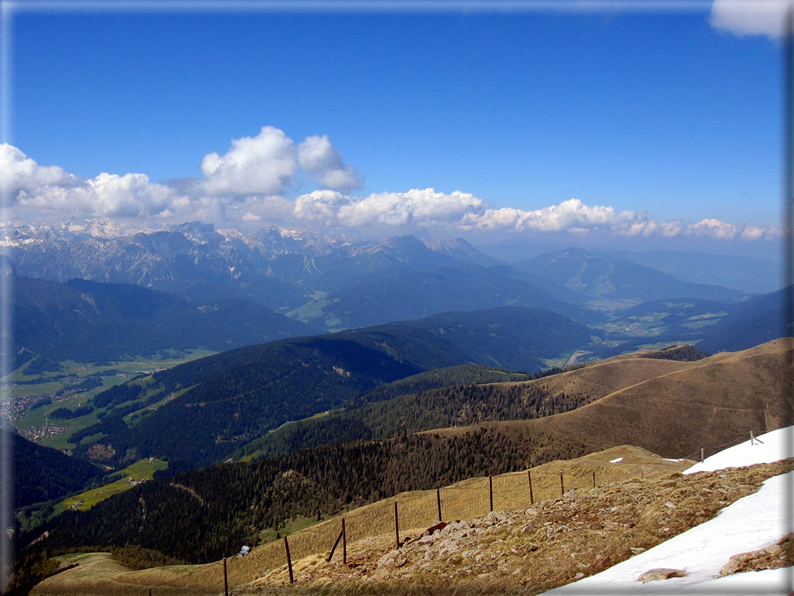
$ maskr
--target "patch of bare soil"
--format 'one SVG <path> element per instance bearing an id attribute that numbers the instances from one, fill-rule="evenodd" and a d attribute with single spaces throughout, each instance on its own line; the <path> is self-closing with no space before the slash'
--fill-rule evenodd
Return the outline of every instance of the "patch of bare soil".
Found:
<path id="1" fill-rule="evenodd" d="M 402 533 L 399 549 L 394 534 L 365 539 L 348 546 L 348 564 L 342 564 L 338 550 L 332 562 L 326 562 L 327 555 L 316 555 L 294 562 L 295 585 L 290 586 L 287 565 L 272 570 L 250 584 L 238 586 L 231 592 L 237 596 L 259 594 L 300 593 L 351 594 L 450 594 L 493 593 L 537 594 L 604 570 L 714 517 L 719 510 L 756 491 L 764 480 L 794 468 L 794 459 L 783 462 L 688 475 L 676 474 L 659 479 L 627 481 L 594 488 L 570 490 L 564 497 L 516 510 L 499 511 L 464 521 L 454 521 L 432 531 L 415 530 Z M 791 564 L 791 537 L 760 553 L 752 553 L 734 565 L 734 572 Z"/>

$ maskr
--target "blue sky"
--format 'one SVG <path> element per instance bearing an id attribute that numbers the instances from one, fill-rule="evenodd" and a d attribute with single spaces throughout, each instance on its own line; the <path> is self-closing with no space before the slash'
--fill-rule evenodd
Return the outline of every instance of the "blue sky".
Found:
<path id="1" fill-rule="evenodd" d="M 393 208 L 410 189 L 436 189 L 420 201 L 448 201 L 455 190 L 473 196 L 462 209 L 441 210 L 458 224 L 462 212 L 512 209 L 520 212 L 542 210 L 575 198 L 586 208 L 600 206 L 660 223 L 678 221 L 690 226 L 709 218 L 731 226 L 778 227 L 781 188 L 780 83 L 780 42 L 770 35 L 740 35 L 712 26 L 707 10 L 652 14 L 596 14 L 362 13 L 110 14 L 94 11 L 75 14 L 21 13 L 14 20 L 12 145 L 39 166 L 55 166 L 85 182 L 104 172 L 120 176 L 137 172 L 200 203 L 201 184 L 222 173 L 202 170 L 202 159 L 215 152 L 224 161 L 233 139 L 256 138 L 264 126 L 279 130 L 297 147 L 306 139 L 327 136 L 326 157 L 355 184 L 330 183 L 327 175 L 300 162 L 274 185 L 220 185 L 210 194 L 226 206 L 206 211 L 153 208 L 88 208 L 84 194 L 73 201 L 75 214 L 133 218 L 218 218 L 258 225 L 283 218 L 297 199 L 321 188 L 344 196 L 313 198 L 312 206 L 334 211 L 334 224 L 369 225 L 373 216 L 338 219 L 339 207 L 376 194 L 368 209 Z M 24 217 L 62 215 L 73 205 L 60 194 L 56 210 L 52 199 L 34 201 L 29 187 Z M 422 226 L 425 209 L 413 207 L 402 227 Z M 597 218 L 576 220 L 574 233 L 582 234 Z M 314 210 L 304 223 L 327 224 Z M 255 202 L 267 194 L 266 207 Z"/>

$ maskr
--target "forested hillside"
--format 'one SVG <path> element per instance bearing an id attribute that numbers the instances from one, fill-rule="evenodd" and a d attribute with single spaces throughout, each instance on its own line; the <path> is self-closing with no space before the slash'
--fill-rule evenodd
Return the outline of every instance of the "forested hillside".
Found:
<path id="1" fill-rule="evenodd" d="M 323 336 L 287 340 L 233 350 L 156 373 L 149 379 L 132 381 L 95 397 L 94 404 L 106 408 L 101 422 L 80 431 L 73 440 L 92 439 L 113 448 L 112 463 L 126 458 L 151 457 L 168 460 L 170 470 L 185 470 L 223 460 L 244 445 L 283 424 L 335 408 L 377 386 L 429 370 L 471 362 L 508 369 L 539 370 L 542 358 L 554 357 L 579 346 L 591 338 L 586 327 L 551 312 L 519 307 L 507 307 L 488 311 L 439 315 L 427 319 Z M 123 418 L 135 410 L 162 400 L 166 401 L 133 424 Z M 86 455 L 91 445 L 85 443 L 76 447 L 76 454 Z"/>
<path id="2" fill-rule="evenodd" d="M 40 446 L 16 434 L 4 430 L 0 430 L 7 435 L 1 439 L 10 441 L 14 467 L 13 484 L 14 501 L 17 508 L 44 501 L 50 500 L 81 489 L 90 481 L 99 478 L 103 471 L 90 463 L 71 457 L 55 449 Z M 3 489 L 6 485 L 6 478 L 0 487 L 0 498 L 4 495 Z"/>
<path id="3" fill-rule="evenodd" d="M 239 452 L 239 456 L 273 457 L 296 451 L 303 448 L 344 441 L 381 439 L 391 437 L 403 432 L 413 432 L 452 426 L 466 426 L 488 421 L 529 419 L 567 411 L 589 402 L 591 396 L 582 394 L 568 395 L 564 392 L 552 393 L 541 383 L 500 383 L 455 385 L 410 392 L 382 401 L 372 402 L 373 395 L 380 397 L 388 393 L 383 389 L 396 387 L 398 382 L 371 391 L 349 405 L 342 411 L 289 424 L 247 445 Z M 371 401 L 358 408 L 353 406 L 362 401 Z"/>
<path id="4" fill-rule="evenodd" d="M 791 404 L 780 404 L 782 382 L 789 370 L 790 345 L 780 340 L 737 354 L 723 354 L 691 362 L 649 358 L 620 358 L 534 381 L 558 392 L 564 386 L 604 396 L 574 410 L 525 421 L 494 422 L 472 427 L 440 430 L 419 434 L 400 433 L 391 439 L 326 445 L 254 462 L 216 465 L 143 484 L 99 504 L 86 513 L 69 512 L 22 538 L 23 545 L 48 530 L 50 535 L 34 547 L 49 550 L 82 546 L 121 546 L 129 544 L 157 550 L 166 555 L 193 562 L 214 560 L 237 551 L 242 544 L 255 544 L 262 529 L 279 528 L 290 518 L 332 514 L 341 508 L 387 497 L 405 490 L 433 488 L 467 478 L 522 469 L 555 459 L 567 459 L 616 445 L 636 444 L 666 457 L 684 457 L 704 447 L 720 445 L 752 431 L 770 430 L 789 424 Z M 571 406 L 560 398 L 559 408 Z M 445 389 L 428 391 L 443 396 Z"/>
<path id="5" fill-rule="evenodd" d="M 23 349 L 54 361 L 69 360 L 92 362 L 117 359 L 132 355 L 151 355 L 159 350 L 201 348 L 217 351 L 284 338 L 312 334 L 317 329 L 240 298 L 233 298 L 191 303 L 170 293 L 154 291 L 131 284 L 105 284 L 76 279 L 65 283 L 19 277 L 15 281 L 15 338 L 18 352 Z"/>
<path id="6" fill-rule="evenodd" d="M 269 527 L 278 528 L 294 516 L 330 515 L 344 507 L 361 504 L 397 494 L 402 491 L 442 486 L 468 477 L 502 473 L 549 461 L 582 455 L 584 451 L 571 451 L 565 443 L 548 436 L 531 437 L 519 442 L 496 431 L 484 430 L 453 437 L 441 437 L 404 434 L 387 441 L 337 444 L 305 450 L 276 459 L 247 463 L 219 464 L 166 479 L 151 481 L 98 504 L 86 512 L 66 512 L 22 541 L 32 540 L 47 529 L 49 536 L 35 547 L 50 550 L 83 546 L 143 546 L 192 563 L 211 561 L 237 552 L 243 544 L 256 544 L 259 531 Z M 540 446 L 545 451 L 542 460 L 532 455 Z"/>

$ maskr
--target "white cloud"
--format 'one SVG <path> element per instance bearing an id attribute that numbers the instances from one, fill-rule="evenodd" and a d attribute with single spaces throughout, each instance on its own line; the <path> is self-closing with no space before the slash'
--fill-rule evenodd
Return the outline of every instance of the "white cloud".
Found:
<path id="1" fill-rule="evenodd" d="M 588 231 L 605 230 L 620 234 L 638 235 L 647 231 L 653 222 L 649 222 L 645 212 L 626 211 L 618 212 L 612 207 L 600 206 L 587 206 L 581 200 L 574 198 L 558 204 L 532 211 L 526 211 L 510 208 L 488 209 L 480 215 L 472 214 L 467 218 L 467 223 L 474 227 L 485 230 L 507 230 L 520 232 L 532 230 L 546 232 L 573 232 L 580 233 Z"/>
<path id="2" fill-rule="evenodd" d="M 20 191 L 26 191 L 31 192 L 40 187 L 53 185 L 66 186 L 72 186 L 78 183 L 77 178 L 65 172 L 62 168 L 55 166 L 41 166 L 17 148 L 4 142 L 0 147 L 0 191 L 13 200 Z"/>
<path id="3" fill-rule="evenodd" d="M 378 193 L 363 197 L 355 197 L 331 190 L 316 191 L 298 197 L 295 202 L 294 215 L 299 220 L 350 227 L 413 227 L 418 228 L 441 227 L 469 230 L 475 229 L 499 233 L 565 233 L 578 235 L 605 234 L 628 236 L 695 236 L 726 240 L 756 240 L 774 237 L 780 233 L 770 228 L 752 227 L 726 223 L 716 219 L 707 219 L 688 225 L 681 221 L 657 222 L 649 219 L 646 211 L 618 211 L 613 207 L 596 205 L 590 206 L 575 198 L 537 210 L 528 211 L 512 208 L 490 209 L 485 202 L 471 194 L 458 191 L 449 194 L 437 192 L 433 188 L 399 193 Z"/>
<path id="4" fill-rule="evenodd" d="M 358 175 L 354 168 L 343 163 L 340 154 L 331 144 L 327 135 L 307 137 L 298 147 L 298 158 L 300 165 L 308 175 L 327 188 L 338 190 L 349 190 L 360 186 Z"/>
<path id="5" fill-rule="evenodd" d="M 202 159 L 201 168 L 206 178 L 205 189 L 209 195 L 233 195 L 242 196 L 256 194 L 271 195 L 281 193 L 293 185 L 300 171 L 326 188 L 336 190 L 349 190 L 360 186 L 357 173 L 353 167 L 343 163 L 340 153 L 332 145 L 327 135 L 308 137 L 296 147 L 294 141 L 281 130 L 271 126 L 264 126 L 256 137 L 244 137 L 232 140 L 232 148 L 222 156 L 217 153 L 208 154 Z"/>
<path id="6" fill-rule="evenodd" d="M 704 236 L 716 239 L 727 240 L 741 239 L 746 240 L 756 240 L 780 236 L 780 232 L 771 228 L 739 225 L 726 223 L 716 219 L 704 219 L 699 222 L 687 226 L 685 232 L 687 235 L 698 236 Z"/>
<path id="7" fill-rule="evenodd" d="M 23 190 L 19 192 L 17 204 L 26 208 L 33 208 L 44 211 L 64 211 L 81 213 L 91 217 L 143 217 L 172 215 L 184 202 L 184 198 L 176 196 L 174 192 L 166 186 L 151 183 L 145 174 L 128 174 L 121 176 L 103 173 L 96 177 L 76 185 L 68 186 L 48 186 L 38 187 L 30 191 Z"/>
<path id="8" fill-rule="evenodd" d="M 184 205 L 186 199 L 166 186 L 151 183 L 145 174 L 126 174 L 122 176 L 103 173 L 92 179 L 84 180 L 66 172 L 58 166 L 41 166 L 17 148 L 4 143 L 0 148 L 0 189 L 7 193 L 10 205 L 40 212 L 53 212 L 62 211 L 79 214 L 89 217 L 137 217 L 160 216 L 171 214 Z"/>
<path id="9" fill-rule="evenodd" d="M 723 240 L 763 240 L 780 236 L 779 229 L 728 223 L 709 217 L 691 225 L 681 221 L 660 222 L 651 220 L 646 211 L 618 210 L 611 206 L 589 205 L 576 198 L 534 210 L 490 207 L 483 199 L 461 191 L 446 193 L 429 188 L 355 196 L 343 190 L 359 182 L 355 170 L 344 164 L 326 135 L 308 137 L 298 146 L 278 128 L 264 127 L 256 137 L 237 139 L 225 155 L 209 154 L 202 162 L 206 180 L 182 179 L 163 184 L 152 183 L 145 174 L 135 173 L 120 175 L 103 173 L 86 181 L 55 166 L 42 166 L 11 145 L 0 145 L 0 188 L 23 218 L 50 217 L 62 213 L 87 217 L 157 218 L 163 221 L 199 220 L 217 222 L 297 224 L 304 223 L 360 228 L 479 230 L 500 233 L 559 233 L 579 235 L 598 234 L 627 236 L 702 237 Z M 328 187 L 301 195 L 292 201 L 281 194 L 301 170 Z"/>
<path id="10" fill-rule="evenodd" d="M 249 194 L 272 194 L 281 192 L 290 185 L 298 169 L 298 161 L 293 141 L 282 131 L 271 126 L 264 126 L 256 137 L 244 137 L 232 140 L 232 147 L 223 157 L 215 153 L 207 154 L 202 160 L 201 168 L 206 178 L 206 189 L 211 195 L 226 194 L 244 195 Z"/>
<path id="11" fill-rule="evenodd" d="M 792 0 L 714 0 L 711 8 L 710 19 L 711 25 L 717 29 L 727 31 L 738 36 L 753 35 L 763 35 L 772 38 L 783 36 L 786 11 L 792 7 Z"/>
<path id="12" fill-rule="evenodd" d="M 360 227 L 377 225 L 394 226 L 403 226 L 414 225 L 420 227 L 462 224 L 464 219 L 472 214 L 481 212 L 485 202 L 471 194 L 458 191 L 448 194 L 437 192 L 431 188 L 421 190 L 415 189 L 402 193 L 378 193 L 363 197 L 353 197 L 334 191 L 318 191 L 297 197 L 295 205 L 295 214 L 297 218 L 353 227 Z"/>

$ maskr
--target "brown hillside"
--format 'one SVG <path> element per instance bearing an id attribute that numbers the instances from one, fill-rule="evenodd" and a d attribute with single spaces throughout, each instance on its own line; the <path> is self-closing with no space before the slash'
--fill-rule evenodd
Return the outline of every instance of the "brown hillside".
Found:
<path id="1" fill-rule="evenodd" d="M 637 358 L 613 360 L 561 375 L 569 386 L 586 385 L 608 387 L 616 378 L 624 381 L 623 386 L 576 410 L 540 419 L 483 424 L 478 426 L 505 434 L 519 444 L 531 437 L 544 437 L 559 450 L 561 444 L 567 445 L 570 453 L 587 453 L 623 444 L 636 445 L 667 457 L 683 457 L 698 453 L 700 448 L 714 448 L 754 431 L 769 431 L 791 424 L 792 398 L 791 387 L 793 347 L 792 340 L 780 339 L 741 352 L 720 354 L 694 362 L 678 362 Z M 632 372 L 639 364 L 637 377 L 647 374 L 657 365 L 659 373 L 632 384 L 625 382 L 631 372 L 616 372 L 625 366 Z M 430 432 L 441 434 L 469 432 L 479 427 L 467 427 Z"/>
<path id="2" fill-rule="evenodd" d="M 692 363 L 648 358 L 630 358 L 615 357 L 574 370 L 549 377 L 538 379 L 517 384 L 537 385 L 544 388 L 550 394 L 564 393 L 573 396 L 589 396 L 590 401 L 598 399 L 616 391 L 659 376 L 684 369 Z"/>
<path id="3" fill-rule="evenodd" d="M 141 596 L 152 585 L 153 596 L 174 594 L 208 596 L 223 593 L 222 562 L 203 565 L 178 565 L 134 571 L 125 568 L 105 553 L 83 553 L 59 557 L 62 567 L 77 564 L 75 568 L 46 579 L 31 592 L 38 596 L 72 595 Z M 662 478 L 686 469 L 695 462 L 667 460 L 634 446 L 620 446 L 570 461 L 554 461 L 532 469 L 534 505 L 561 498 L 560 471 L 564 473 L 564 488 L 568 496 L 592 489 L 594 477 L 598 486 Z M 398 502 L 402 540 L 414 535 L 435 523 L 437 516 L 437 496 L 435 490 L 409 492 L 345 512 L 349 553 L 357 552 L 361 545 L 383 542 L 387 551 L 389 541 L 394 539 L 393 503 Z M 472 519 L 487 513 L 490 507 L 488 478 L 479 477 L 466 480 L 440 489 L 443 509 L 442 516 L 445 520 Z M 304 575 L 308 564 L 318 562 L 327 556 L 340 530 L 340 518 L 332 518 L 289 536 L 292 557 L 296 564 L 295 573 Z M 244 585 L 271 571 L 285 572 L 285 554 L 283 542 L 279 540 L 255 548 L 245 558 L 235 557 L 228 560 L 228 575 L 230 586 Z M 501 511 L 530 507 L 527 472 L 523 471 L 493 477 L 494 510 Z M 341 558 L 341 545 L 334 559 Z M 331 568 L 339 567 L 333 562 Z"/>
<path id="4" fill-rule="evenodd" d="M 501 511 L 449 524 L 439 529 L 426 528 L 412 532 L 398 549 L 389 535 L 359 541 L 349 549 L 347 566 L 320 556 L 307 557 L 294 563 L 295 585 L 290 586 L 286 564 L 271 570 L 247 586 L 238 586 L 231 592 L 236 596 L 279 594 L 404 594 L 537 594 L 606 569 L 714 517 L 720 509 L 757 490 L 763 480 L 791 469 L 791 461 L 688 475 L 677 474 L 653 480 L 635 480 L 582 490 L 526 508 Z M 758 556 L 752 568 L 763 569 L 791 565 L 791 552 L 777 552 L 775 558 Z"/>

